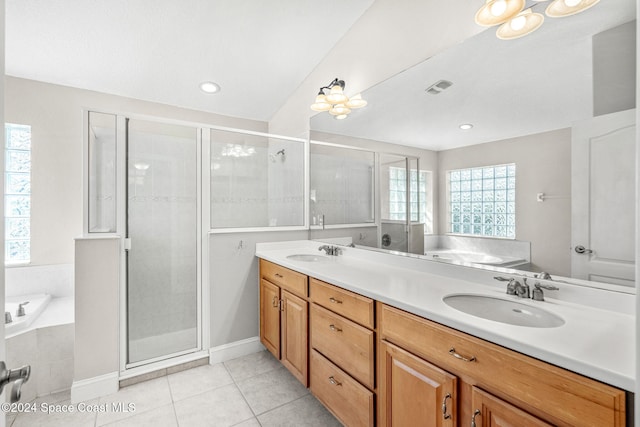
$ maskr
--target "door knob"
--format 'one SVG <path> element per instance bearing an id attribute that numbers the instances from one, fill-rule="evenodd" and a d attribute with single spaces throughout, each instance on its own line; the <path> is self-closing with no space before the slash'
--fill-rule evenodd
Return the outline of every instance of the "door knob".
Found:
<path id="1" fill-rule="evenodd" d="M 579 245 L 575 247 L 575 252 L 579 254 L 589 254 L 593 253 L 593 250 L 585 248 L 584 246 L 580 245 Z"/>

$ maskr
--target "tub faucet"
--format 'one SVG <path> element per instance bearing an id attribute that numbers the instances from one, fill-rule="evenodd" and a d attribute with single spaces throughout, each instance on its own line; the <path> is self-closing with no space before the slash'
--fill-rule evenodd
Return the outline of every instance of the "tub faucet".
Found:
<path id="1" fill-rule="evenodd" d="M 25 312 L 24 305 L 28 304 L 30 302 L 28 301 L 27 301 L 20 304 L 16 313 L 16 316 L 20 317 L 25 316 Z"/>

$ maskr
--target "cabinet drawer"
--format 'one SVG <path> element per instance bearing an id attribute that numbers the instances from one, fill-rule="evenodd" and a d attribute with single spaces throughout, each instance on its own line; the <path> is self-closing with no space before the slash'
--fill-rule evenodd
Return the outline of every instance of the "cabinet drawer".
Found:
<path id="1" fill-rule="evenodd" d="M 312 301 L 352 320 L 370 329 L 374 329 L 374 300 L 340 288 L 318 280 L 311 277 L 310 282 L 310 297 Z"/>
<path id="2" fill-rule="evenodd" d="M 353 427 L 366 426 L 374 427 L 374 397 L 372 393 L 316 351 L 312 349 L 310 361 L 310 390 L 345 426 Z"/>
<path id="3" fill-rule="evenodd" d="M 260 271 L 261 277 L 301 297 L 307 297 L 308 295 L 307 276 L 268 261 L 261 259 L 260 262 Z"/>
<path id="4" fill-rule="evenodd" d="M 472 383 L 501 398 L 516 404 L 527 411 L 554 424 L 562 426 L 625 426 L 625 395 L 623 391 L 535 359 L 388 306 L 382 306 L 379 322 L 381 337 Z"/>
<path id="5" fill-rule="evenodd" d="M 360 382 L 371 389 L 374 389 L 374 349 L 375 341 L 373 332 L 347 319 L 321 307 L 316 304 L 311 304 L 310 326 L 311 346 L 317 350 Z"/>

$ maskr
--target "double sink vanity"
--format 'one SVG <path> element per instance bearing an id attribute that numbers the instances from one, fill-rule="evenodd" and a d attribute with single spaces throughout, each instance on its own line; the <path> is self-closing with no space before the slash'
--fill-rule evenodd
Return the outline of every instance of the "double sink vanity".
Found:
<path id="1" fill-rule="evenodd" d="M 322 243 L 307 241 L 256 244 L 256 254 L 260 259 L 260 335 L 262 343 L 346 426 L 553 426 L 632 426 L 632 394 L 635 384 L 635 321 L 632 295 L 546 280 L 526 280 L 501 271 L 486 271 L 349 247 L 326 246 L 325 253 L 318 250 Z"/>

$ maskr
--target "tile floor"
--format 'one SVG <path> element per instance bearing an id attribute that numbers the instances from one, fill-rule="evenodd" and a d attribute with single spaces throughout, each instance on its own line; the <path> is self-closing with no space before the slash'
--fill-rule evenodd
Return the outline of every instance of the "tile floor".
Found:
<path id="1" fill-rule="evenodd" d="M 7 426 L 13 427 L 58 426 L 136 426 L 176 426 L 185 427 L 214 426 L 218 427 L 231 426 L 245 427 L 262 426 L 308 426 L 329 427 L 342 425 L 269 353 L 265 351 L 215 365 L 206 365 L 147 381 L 123 388 L 114 394 L 85 403 L 96 408 L 109 408 L 109 412 L 79 412 L 80 405 L 71 405 L 77 412 L 72 413 L 54 412 L 58 408 L 65 408 L 70 404 L 68 392 L 58 393 L 34 400 L 36 412 L 7 415 Z M 128 412 L 110 410 L 118 403 L 135 406 L 135 410 Z M 48 415 L 42 408 L 53 408 Z"/>

